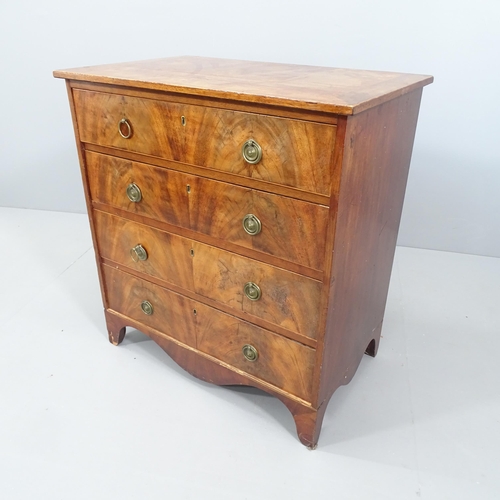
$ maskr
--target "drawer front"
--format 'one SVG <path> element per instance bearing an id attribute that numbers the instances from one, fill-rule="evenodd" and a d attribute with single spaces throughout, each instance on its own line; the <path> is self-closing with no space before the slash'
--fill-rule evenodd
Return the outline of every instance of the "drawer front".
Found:
<path id="1" fill-rule="evenodd" d="M 336 130 L 335 126 L 228 110 L 168 102 L 150 99 L 74 89 L 73 93 L 80 136 L 82 141 L 136 152 L 276 183 L 326 195 L 330 192 L 331 171 Z M 262 159 L 255 165 L 244 160 L 241 150 L 247 140 L 254 140 L 261 146 Z M 122 127 L 122 132 L 131 137 L 123 138 L 119 131 L 119 122 L 126 118 L 131 130 Z"/>
<path id="2" fill-rule="evenodd" d="M 259 251 L 318 270 L 324 270 L 324 256 L 329 210 L 324 206 L 254 190 L 247 189 L 198 177 L 193 180 L 190 192 L 190 216 L 191 228 L 196 231 L 249 248 Z M 259 234 L 251 235 L 245 231 L 243 222 L 246 216 L 254 216 L 260 223 L 261 228 Z"/>
<path id="3" fill-rule="evenodd" d="M 265 330 L 158 286 L 107 266 L 103 267 L 107 298 L 109 308 L 148 326 L 152 327 L 192 347 L 236 368 L 306 400 L 311 400 L 312 385 L 315 351 L 308 347 Z M 251 362 L 243 355 L 243 347 L 249 345 L 257 351 L 257 359 Z M 140 305 L 145 299 L 153 305 L 152 314 L 144 314 Z"/>
<path id="4" fill-rule="evenodd" d="M 156 230 L 144 225 L 98 211 L 94 211 L 94 223 L 99 251 L 101 256 L 112 261 L 137 270 L 189 290 L 194 290 L 191 250 L 191 241 L 173 234 Z M 139 260 L 136 255 L 132 256 L 131 250 L 140 245 L 147 251 L 147 260 Z"/>
<path id="5" fill-rule="evenodd" d="M 161 287 L 156 286 L 146 281 L 131 276 L 105 265 L 102 266 L 105 283 L 107 307 L 128 317 L 160 331 L 168 331 L 168 335 L 191 347 L 196 347 L 196 334 L 195 325 L 191 317 L 193 313 L 192 301 L 178 294 L 173 293 Z M 146 301 L 152 306 L 150 310 L 147 305 L 143 305 Z"/>
<path id="6" fill-rule="evenodd" d="M 86 162 L 89 186 L 92 200 L 107 204 L 129 212 L 149 217 L 179 226 L 189 228 L 188 194 L 186 180 L 188 176 L 171 170 L 155 167 L 145 164 L 139 164 L 131 161 L 87 151 L 86 156 Z M 128 191 L 133 184 L 140 191 L 139 201 L 131 201 Z"/>
<path id="7" fill-rule="evenodd" d="M 313 375 L 315 356 L 315 350 L 250 324 L 206 306 L 199 306 L 197 312 L 197 349 L 233 366 L 242 371 L 256 376 L 306 400 L 311 401 Z M 243 346 L 252 346 L 257 353 L 257 358 L 254 362 L 247 360 L 243 354 Z"/>
<path id="8" fill-rule="evenodd" d="M 319 315 L 322 283 L 318 281 L 246 258 L 220 249 L 199 243 L 193 242 L 194 255 L 193 260 L 193 269 L 196 292 L 200 294 L 290 330 L 312 338 L 317 338 L 319 323 Z M 249 299 L 255 291 L 260 290 L 260 297 L 255 300 Z"/>
<path id="9" fill-rule="evenodd" d="M 155 277 L 224 304 L 232 308 L 261 318 L 279 326 L 311 338 L 316 338 L 319 318 L 318 313 L 321 296 L 321 282 L 207 245 L 95 210 L 94 215 L 98 245 L 101 256 L 132 269 Z M 254 283 L 260 288 L 261 294 L 259 300 L 251 300 L 245 292 L 246 283 Z M 147 253 L 147 260 L 135 260 L 131 257 L 130 250 L 140 243 Z M 247 286 L 247 294 L 252 295 Z"/>
<path id="10" fill-rule="evenodd" d="M 325 240 L 328 220 L 328 208 L 324 206 L 249 189 L 222 182 L 202 178 L 162 168 L 87 151 L 86 156 L 89 181 L 92 199 L 125 210 L 183 227 L 293 262 L 321 271 L 324 263 Z M 261 224 L 261 232 L 253 236 L 247 233 L 243 226 L 243 220 L 248 213 L 256 216 Z M 141 194 L 140 201 L 132 202 L 127 195 L 127 188 L 132 184 L 137 185 Z"/>

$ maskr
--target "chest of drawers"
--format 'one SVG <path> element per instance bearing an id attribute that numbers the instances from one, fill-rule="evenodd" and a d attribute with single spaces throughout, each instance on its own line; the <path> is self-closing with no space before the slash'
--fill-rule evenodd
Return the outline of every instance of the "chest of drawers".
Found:
<path id="1" fill-rule="evenodd" d="M 423 85 L 433 82 L 429 76 L 184 57 L 56 71 L 54 76 L 66 79 L 95 250 L 110 341 L 117 345 L 123 340 L 127 326 L 144 331 L 181 366 L 199 378 L 221 385 L 252 385 L 277 397 L 288 407 L 295 420 L 300 441 L 311 448 L 316 446 L 325 409 L 334 390 L 351 380 L 364 353 L 375 356 L 378 346 Z"/>

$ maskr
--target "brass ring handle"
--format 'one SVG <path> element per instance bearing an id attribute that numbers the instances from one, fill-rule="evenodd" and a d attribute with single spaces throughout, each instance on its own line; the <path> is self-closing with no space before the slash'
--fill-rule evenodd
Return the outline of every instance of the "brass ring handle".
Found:
<path id="1" fill-rule="evenodd" d="M 256 301 L 260 299 L 262 294 L 259 286 L 253 282 L 247 282 L 244 286 L 244 293 L 247 298 L 253 301 Z"/>
<path id="2" fill-rule="evenodd" d="M 253 346 L 249 344 L 247 344 L 243 346 L 242 351 L 245 358 L 247 360 L 251 362 L 255 362 L 258 358 L 258 353 L 257 349 Z"/>
<path id="3" fill-rule="evenodd" d="M 144 314 L 148 315 L 152 315 L 154 311 L 153 305 L 148 301 L 146 300 L 142 302 L 140 306 Z"/>
<path id="4" fill-rule="evenodd" d="M 124 118 L 119 121 L 118 126 L 118 130 L 121 136 L 125 139 L 129 139 L 132 135 L 132 128 L 130 122 L 125 118 Z"/>
<path id="5" fill-rule="evenodd" d="M 255 215 L 251 214 L 247 214 L 243 219 L 242 223 L 245 231 L 250 235 L 256 235 L 260 233 L 262 228 L 261 222 Z"/>
<path id="6" fill-rule="evenodd" d="M 245 161 L 251 164 L 257 164 L 262 158 L 262 149 L 258 143 L 252 139 L 245 142 L 242 148 L 242 155 Z"/>
<path id="7" fill-rule="evenodd" d="M 145 248 L 140 244 L 138 244 L 130 250 L 130 254 L 134 262 L 145 261 L 148 259 L 148 254 Z"/>
<path id="8" fill-rule="evenodd" d="M 134 183 L 132 183 L 127 186 L 126 191 L 127 196 L 131 202 L 137 203 L 137 202 L 141 201 L 142 197 L 142 194 L 140 188 Z"/>

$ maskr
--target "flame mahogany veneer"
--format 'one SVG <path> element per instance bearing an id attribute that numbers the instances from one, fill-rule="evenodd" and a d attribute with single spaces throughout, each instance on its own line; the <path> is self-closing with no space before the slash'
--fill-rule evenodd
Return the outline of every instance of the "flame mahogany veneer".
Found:
<path id="1" fill-rule="evenodd" d="M 351 380 L 365 352 L 373 357 L 377 353 L 423 85 L 433 82 L 430 76 L 188 57 L 163 59 L 56 71 L 53 75 L 66 80 L 95 250 L 110 341 L 118 346 L 130 326 L 145 332 L 181 366 L 195 376 L 217 385 L 253 385 L 279 398 L 293 414 L 300 442 L 311 448 L 316 447 L 327 403 L 336 389 Z M 256 229 L 260 220 L 260 232 L 251 236 L 243 226 L 247 215 L 247 229 Z"/>

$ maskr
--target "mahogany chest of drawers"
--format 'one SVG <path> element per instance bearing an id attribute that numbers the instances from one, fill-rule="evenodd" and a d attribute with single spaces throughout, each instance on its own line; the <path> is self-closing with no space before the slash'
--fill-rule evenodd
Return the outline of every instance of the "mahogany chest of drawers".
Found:
<path id="1" fill-rule="evenodd" d="M 310 447 L 316 446 L 325 409 L 334 390 L 351 380 L 364 353 L 374 356 L 377 352 L 422 89 L 433 80 L 427 76 L 188 57 L 183 57 L 56 71 L 54 76 L 66 79 L 95 250 L 110 341 L 119 345 L 128 325 L 146 333 L 181 366 L 199 378 L 221 385 L 253 385 L 279 398 L 294 415 L 300 442 Z"/>

